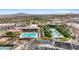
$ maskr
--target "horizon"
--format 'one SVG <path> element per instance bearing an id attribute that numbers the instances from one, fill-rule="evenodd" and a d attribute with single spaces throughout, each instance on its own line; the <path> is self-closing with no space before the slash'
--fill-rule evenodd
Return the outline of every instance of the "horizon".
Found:
<path id="1" fill-rule="evenodd" d="M 0 9 L 0 15 L 11 14 L 23 13 L 26 14 L 66 14 L 71 13 L 78 14 L 79 13 L 79 9 Z"/>

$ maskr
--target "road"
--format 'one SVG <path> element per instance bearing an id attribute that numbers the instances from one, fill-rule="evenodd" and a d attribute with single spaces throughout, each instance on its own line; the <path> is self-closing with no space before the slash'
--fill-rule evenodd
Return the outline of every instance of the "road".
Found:
<path id="1" fill-rule="evenodd" d="M 26 50 L 34 43 L 37 41 L 34 39 L 30 41 L 30 43 L 29 41 L 25 47 Z"/>
<path id="2" fill-rule="evenodd" d="M 27 43 L 23 43 L 25 44 L 20 45 L 13 49 L 14 50 L 26 50 L 37 40 L 34 39 L 30 41 Z"/>

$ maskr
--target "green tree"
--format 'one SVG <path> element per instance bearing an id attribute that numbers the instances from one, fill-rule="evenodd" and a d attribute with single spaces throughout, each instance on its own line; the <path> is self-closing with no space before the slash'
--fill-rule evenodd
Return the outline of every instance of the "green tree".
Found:
<path id="1" fill-rule="evenodd" d="M 15 38 L 17 36 L 12 32 L 8 32 L 7 31 L 6 36 L 12 37 L 10 38 Z"/>

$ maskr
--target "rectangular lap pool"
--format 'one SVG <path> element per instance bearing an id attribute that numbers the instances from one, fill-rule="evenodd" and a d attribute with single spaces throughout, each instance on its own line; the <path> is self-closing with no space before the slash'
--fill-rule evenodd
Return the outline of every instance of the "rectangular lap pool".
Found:
<path id="1" fill-rule="evenodd" d="M 0 46 L 0 50 L 11 50 L 13 46 L 9 46 L 4 45 Z"/>
<path id="2" fill-rule="evenodd" d="M 54 28 L 50 28 L 50 30 L 53 32 L 51 33 L 53 38 L 63 38 L 65 37 Z"/>
<path id="3" fill-rule="evenodd" d="M 24 32 L 26 33 L 22 33 L 20 36 L 20 38 L 38 38 L 38 33 L 34 32 Z"/>
<path id="4" fill-rule="evenodd" d="M 0 50 L 9 50 L 13 47 L 0 47 Z"/>

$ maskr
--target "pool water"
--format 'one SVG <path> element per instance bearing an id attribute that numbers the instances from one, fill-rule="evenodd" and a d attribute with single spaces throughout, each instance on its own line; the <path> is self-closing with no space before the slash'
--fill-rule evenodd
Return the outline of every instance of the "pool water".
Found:
<path id="1" fill-rule="evenodd" d="M 0 50 L 11 50 L 12 47 L 10 46 L 0 46 Z"/>
<path id="2" fill-rule="evenodd" d="M 53 32 L 51 33 L 53 38 L 63 38 L 65 37 L 54 28 L 50 28 L 50 30 Z"/>
<path id="3" fill-rule="evenodd" d="M 26 33 L 22 33 L 20 36 L 20 38 L 38 38 L 38 33 L 34 32 L 24 32 Z"/>

